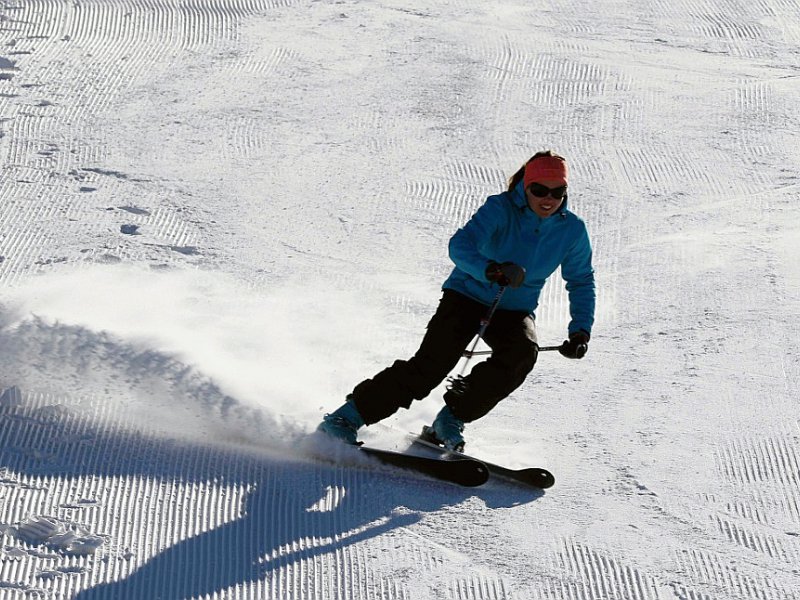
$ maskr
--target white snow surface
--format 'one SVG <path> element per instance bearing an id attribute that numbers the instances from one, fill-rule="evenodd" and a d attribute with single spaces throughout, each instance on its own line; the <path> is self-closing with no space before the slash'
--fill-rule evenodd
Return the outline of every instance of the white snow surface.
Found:
<path id="1" fill-rule="evenodd" d="M 701 1 L 374 0 L 0 0 L 0 598 L 421 600 L 800 599 L 800 326 L 800 143 L 800 4 L 797 0 Z M 481 488 L 463 488 L 368 462 L 310 435 L 324 412 L 336 408 L 356 383 L 415 350 L 451 267 L 446 246 L 451 235 L 535 150 L 560 151 L 571 163 L 570 207 L 587 221 L 595 251 L 599 309 L 588 356 L 579 362 L 544 352 L 527 383 L 466 431 L 470 453 L 514 467 L 546 466 L 558 480 L 545 494 L 494 480 Z M 406 432 L 419 430 L 441 407 L 441 390 L 362 434 L 367 443 L 401 450 Z M 543 292 L 537 320 L 541 344 L 559 344 L 566 332 L 569 303 L 556 275 Z M 330 463 L 309 457 L 330 452 Z"/>

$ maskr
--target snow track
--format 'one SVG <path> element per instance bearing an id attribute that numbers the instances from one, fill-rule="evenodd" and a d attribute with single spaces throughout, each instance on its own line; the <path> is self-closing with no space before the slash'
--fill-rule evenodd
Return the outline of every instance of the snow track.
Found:
<path id="1" fill-rule="evenodd" d="M 126 599 L 155 598 L 478 600 L 790 600 L 800 598 L 800 424 L 797 419 L 800 298 L 796 50 L 800 35 L 800 4 L 788 0 L 641 2 L 478 2 L 255 0 L 0 0 L 0 598 Z M 447 239 L 534 151 L 549 147 L 566 155 L 571 166 L 570 206 L 586 220 L 594 242 L 599 315 L 587 359 L 573 362 L 545 352 L 527 384 L 466 432 L 472 453 L 513 466 L 533 464 L 553 470 L 559 484 L 542 495 L 497 482 L 469 491 L 341 455 L 337 465 L 303 459 L 295 446 L 322 453 L 305 435 L 363 378 L 413 351 L 438 300 L 438 286 L 450 269 Z M 536 322 L 543 345 L 563 340 L 569 303 L 557 276 L 543 290 Z M 369 442 L 391 446 L 439 410 L 439 392 L 364 434 Z"/>

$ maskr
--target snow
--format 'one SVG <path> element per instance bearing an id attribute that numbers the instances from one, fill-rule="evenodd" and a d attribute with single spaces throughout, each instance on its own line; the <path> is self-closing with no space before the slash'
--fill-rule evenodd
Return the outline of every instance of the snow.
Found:
<path id="1" fill-rule="evenodd" d="M 183 0 L 5 0 L 0 12 L 0 598 L 548 599 L 788 599 L 800 597 L 800 393 L 800 298 L 797 111 L 800 5 L 786 1 L 634 2 L 445 1 Z M 587 358 L 574 362 L 546 352 L 524 386 L 466 431 L 470 452 L 513 467 L 544 466 L 556 475 L 557 485 L 542 494 L 496 481 L 470 490 L 374 464 L 307 435 L 356 383 L 416 349 L 451 266 L 446 253 L 448 237 L 535 151 L 550 147 L 568 157 L 571 169 L 570 205 L 586 220 L 593 240 L 598 284 L 598 316 Z M 369 443 L 400 449 L 406 432 L 419 430 L 440 408 L 442 390 L 363 433 Z M 542 344 L 558 344 L 565 335 L 569 304 L 556 276 L 544 289 L 536 322 Z"/>

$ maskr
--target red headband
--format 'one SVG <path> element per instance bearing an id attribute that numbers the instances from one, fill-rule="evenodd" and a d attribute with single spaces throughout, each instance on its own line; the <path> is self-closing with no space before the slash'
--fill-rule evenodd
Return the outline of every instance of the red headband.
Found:
<path id="1" fill-rule="evenodd" d="M 528 162 L 525 168 L 524 177 L 524 187 L 527 188 L 533 181 L 550 181 L 557 182 L 561 185 L 567 185 L 568 173 L 567 165 L 565 161 L 559 158 L 552 156 L 541 156 Z"/>

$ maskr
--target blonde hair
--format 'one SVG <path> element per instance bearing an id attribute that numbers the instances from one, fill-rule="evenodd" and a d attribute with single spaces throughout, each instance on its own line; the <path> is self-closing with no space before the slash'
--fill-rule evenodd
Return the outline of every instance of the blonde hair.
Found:
<path id="1" fill-rule="evenodd" d="M 548 156 L 556 158 L 566 162 L 565 158 L 548 149 L 536 153 L 520 167 L 518 171 L 511 176 L 508 181 L 508 191 L 512 191 L 524 177 L 525 168 L 527 164 L 536 159 L 544 156 Z"/>

